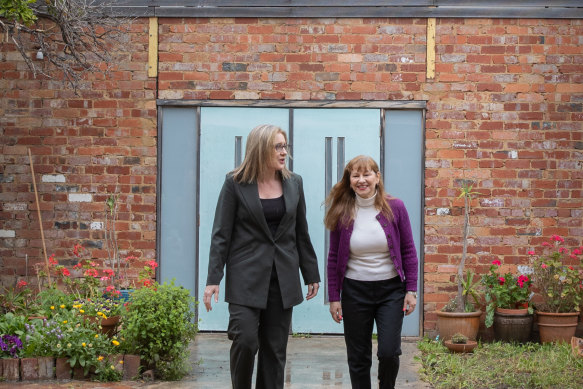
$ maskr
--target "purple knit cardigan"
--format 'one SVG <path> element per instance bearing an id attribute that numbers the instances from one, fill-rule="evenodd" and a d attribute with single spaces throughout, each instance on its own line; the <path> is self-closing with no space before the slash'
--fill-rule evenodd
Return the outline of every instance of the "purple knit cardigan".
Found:
<path id="1" fill-rule="evenodd" d="M 399 198 L 387 198 L 394 216 L 392 222 L 380 213 L 375 217 L 381 225 L 385 233 L 391 258 L 397 272 L 404 283 L 407 291 L 417 291 L 418 267 L 418 260 L 409 218 L 405 205 Z M 349 258 L 350 248 L 350 240 L 354 224 L 353 220 L 348 227 L 343 227 L 339 224 L 335 230 L 330 232 L 330 246 L 328 256 L 327 268 L 329 301 L 340 301 L 340 294 Z"/>

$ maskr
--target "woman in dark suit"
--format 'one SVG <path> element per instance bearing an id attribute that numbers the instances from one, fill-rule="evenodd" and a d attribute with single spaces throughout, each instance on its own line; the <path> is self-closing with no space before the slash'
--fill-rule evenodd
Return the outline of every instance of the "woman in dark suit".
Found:
<path id="1" fill-rule="evenodd" d="M 226 265 L 225 301 L 229 303 L 229 314 L 228 337 L 233 341 L 230 352 L 230 368 L 233 388 L 251 388 L 255 355 L 258 351 L 258 361 L 256 387 L 266 389 L 283 388 L 287 345 L 293 306 L 303 301 L 299 271 L 308 287 L 306 299 L 316 297 L 320 280 L 316 256 L 309 237 L 306 216 L 306 208 L 301 177 L 289 171 L 285 166 L 289 148 L 285 131 L 273 125 L 259 125 L 248 134 L 245 158 L 242 165 L 227 175 L 218 199 L 212 233 L 207 283 L 203 299 L 207 311 L 211 310 L 211 300 L 218 302 L 219 285 Z"/>
<path id="2" fill-rule="evenodd" d="M 356 156 L 346 166 L 341 180 L 333 187 L 327 200 L 328 209 L 325 219 L 325 225 L 330 231 L 330 243 L 327 267 L 330 310 L 333 320 L 338 323 L 344 320 L 344 332 L 350 376 L 353 389 L 371 389 L 370 371 L 372 362 L 372 332 L 375 321 L 378 329 L 378 380 L 380 389 L 394 388 L 399 368 L 399 356 L 401 352 L 401 332 L 403 316 L 414 312 L 417 294 L 418 261 L 408 214 L 403 201 L 385 194 L 378 164 L 369 156 Z"/>

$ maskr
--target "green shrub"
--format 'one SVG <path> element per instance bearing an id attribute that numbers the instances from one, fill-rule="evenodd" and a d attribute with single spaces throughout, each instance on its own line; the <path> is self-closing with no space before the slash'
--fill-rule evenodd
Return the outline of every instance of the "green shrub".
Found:
<path id="1" fill-rule="evenodd" d="M 174 280 L 169 284 L 165 283 L 161 285 L 155 283 L 151 286 L 135 290 L 132 295 L 131 301 L 127 303 L 125 313 L 122 309 L 122 318 L 123 324 L 120 334 L 124 350 L 128 353 L 141 355 L 142 359 L 150 368 L 154 368 L 157 376 L 167 380 L 178 380 L 188 373 L 186 362 L 188 358 L 187 348 L 191 340 L 195 337 L 197 330 L 194 311 L 196 302 L 187 289 L 174 285 Z"/>

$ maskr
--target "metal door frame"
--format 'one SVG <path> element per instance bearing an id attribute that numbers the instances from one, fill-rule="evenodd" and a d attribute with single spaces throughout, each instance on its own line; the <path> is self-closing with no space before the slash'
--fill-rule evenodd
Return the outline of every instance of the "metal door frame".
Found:
<path id="1" fill-rule="evenodd" d="M 293 136 L 293 116 L 294 108 L 337 108 L 360 109 L 367 108 L 380 110 L 380 167 L 384 174 L 385 168 L 384 164 L 385 114 L 387 110 L 422 110 L 421 165 L 423 171 L 425 166 L 425 125 L 427 101 L 330 101 L 329 100 L 307 101 L 257 100 L 176 100 L 158 99 L 157 159 L 156 220 L 156 250 L 157 256 L 161 251 L 161 199 L 162 189 L 161 171 L 163 158 L 162 151 L 164 112 L 165 107 L 180 107 L 196 109 L 197 123 L 196 130 L 199 143 L 196 152 L 197 163 L 196 212 L 197 221 L 195 228 L 196 233 L 195 254 L 195 268 L 199 268 L 199 239 L 200 227 L 199 223 L 200 205 L 200 144 L 201 130 L 200 126 L 201 108 L 206 107 L 234 107 L 257 108 L 289 108 L 289 137 Z M 422 190 L 421 201 L 420 245 L 419 260 L 420 278 L 418 307 L 423 307 L 424 286 L 423 277 L 424 253 L 424 205 L 425 199 L 424 192 L 425 184 L 424 175 L 422 170 L 420 186 Z M 423 328 L 424 310 L 419 310 L 419 336 L 423 336 Z M 198 292 L 199 286 L 199 281 L 197 276 L 195 282 L 195 298 L 199 300 Z M 158 258 L 161 268 L 163 265 L 163 258 Z M 290 170 L 293 170 L 293 160 L 290 159 Z M 160 269 L 155 277 L 159 280 Z M 198 309 L 195 316 L 198 321 Z"/>

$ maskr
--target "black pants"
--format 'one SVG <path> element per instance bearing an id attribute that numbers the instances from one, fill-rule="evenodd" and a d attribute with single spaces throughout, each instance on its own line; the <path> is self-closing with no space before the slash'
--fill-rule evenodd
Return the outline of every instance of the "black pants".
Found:
<path id="1" fill-rule="evenodd" d="M 258 351 L 258 359 L 256 385 L 256 389 L 281 389 L 284 385 L 287 342 L 289 334 L 293 308 L 284 309 L 278 280 L 274 269 L 271 276 L 267 306 L 265 310 L 234 304 L 229 305 L 230 316 L 228 330 L 228 337 L 233 341 L 230 352 L 230 368 L 232 385 L 234 389 L 251 389 L 252 379 L 255 357 Z"/>
<path id="2" fill-rule="evenodd" d="M 353 389 L 371 389 L 370 371 L 372 363 L 372 332 L 376 320 L 378 336 L 378 349 L 379 369 L 378 373 L 379 385 L 381 389 L 394 388 L 399 368 L 399 357 L 401 353 L 401 332 L 404 313 L 402 309 L 405 295 L 405 287 L 398 276 L 389 280 L 377 281 L 358 281 L 345 278 L 343 285 L 341 298 L 344 327 L 344 332 L 351 383 Z"/>

